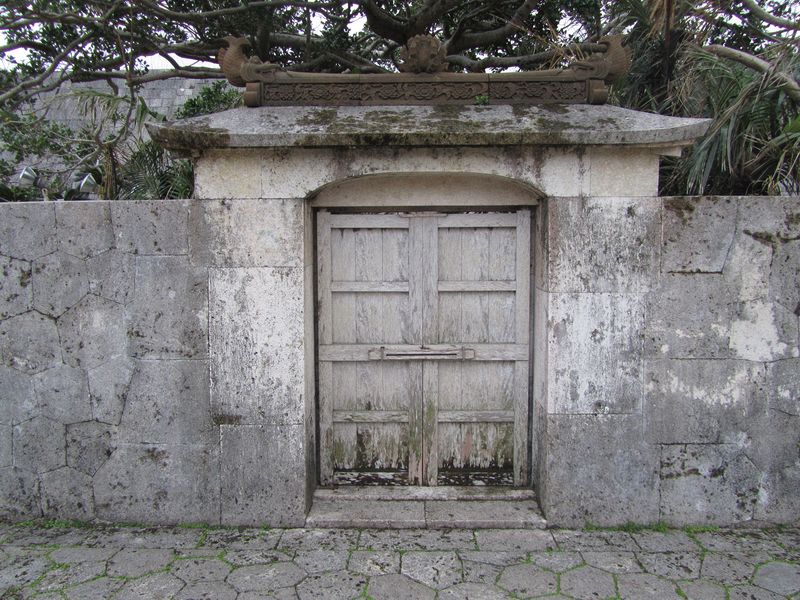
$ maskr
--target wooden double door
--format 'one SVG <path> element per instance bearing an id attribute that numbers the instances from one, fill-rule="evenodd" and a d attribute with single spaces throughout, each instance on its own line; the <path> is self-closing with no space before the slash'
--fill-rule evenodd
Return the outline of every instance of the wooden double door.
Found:
<path id="1" fill-rule="evenodd" d="M 466 485 L 527 485 L 528 474 L 528 411 L 530 308 L 530 210 L 512 212 L 339 214 L 323 211 L 318 212 L 318 350 L 319 452 L 321 484 Z"/>

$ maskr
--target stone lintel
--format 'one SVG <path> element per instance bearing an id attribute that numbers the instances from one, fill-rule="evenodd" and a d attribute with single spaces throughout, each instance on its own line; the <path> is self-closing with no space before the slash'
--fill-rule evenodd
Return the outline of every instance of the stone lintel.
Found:
<path id="1" fill-rule="evenodd" d="M 211 148 L 422 146 L 571 146 L 588 145 L 642 147 L 663 153 L 689 143 L 705 133 L 710 123 L 707 119 L 678 118 L 635 111 L 613 106 L 555 104 L 535 106 L 502 105 L 490 106 L 346 106 L 330 107 L 284 106 L 234 109 L 219 113 L 177 121 L 147 125 L 152 137 L 166 149 L 195 153 Z"/>

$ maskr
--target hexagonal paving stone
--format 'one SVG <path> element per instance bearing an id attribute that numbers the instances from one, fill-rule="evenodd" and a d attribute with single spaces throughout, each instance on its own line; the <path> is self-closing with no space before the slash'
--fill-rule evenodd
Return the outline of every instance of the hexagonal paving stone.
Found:
<path id="1" fill-rule="evenodd" d="M 485 530 L 476 530 L 475 533 L 478 549 L 485 551 L 537 551 L 557 548 L 551 532 L 544 530 L 519 530 L 497 529 L 487 529 Z"/>
<path id="2" fill-rule="evenodd" d="M 759 566 L 752 582 L 757 586 L 782 595 L 791 595 L 800 593 L 800 566 L 793 564 L 782 562 L 772 562 Z"/>
<path id="3" fill-rule="evenodd" d="M 282 534 L 281 530 L 272 530 L 266 531 L 262 529 L 250 528 L 240 529 L 212 529 L 207 532 L 204 545 L 207 547 L 231 550 L 274 550 Z"/>
<path id="4" fill-rule="evenodd" d="M 64 592 L 69 600 L 103 600 L 114 597 L 114 593 L 124 585 L 125 581 L 106 577 L 102 577 L 67 589 Z"/>
<path id="5" fill-rule="evenodd" d="M 308 573 L 321 573 L 329 571 L 340 571 L 345 569 L 347 565 L 348 554 L 344 551 L 324 550 L 318 550 L 314 551 L 298 551 L 295 556 L 293 562 L 302 568 Z"/>
<path id="6" fill-rule="evenodd" d="M 444 589 L 462 581 L 462 567 L 459 559 L 455 552 L 430 552 L 410 551 L 403 555 L 401 561 L 401 573 L 423 584 L 436 589 Z"/>
<path id="7" fill-rule="evenodd" d="M 221 560 L 215 559 L 201 559 L 194 558 L 190 559 L 181 559 L 174 562 L 171 567 L 171 573 L 187 583 L 192 583 L 215 581 L 223 581 L 231 571 L 232 567 Z"/>
<path id="8" fill-rule="evenodd" d="M 45 592 L 59 590 L 68 586 L 73 586 L 96 578 L 104 573 L 106 566 L 105 561 L 101 562 L 83 562 L 50 571 L 36 584 L 36 591 Z"/>
<path id="9" fill-rule="evenodd" d="M 614 580 L 611 574 L 591 566 L 584 566 L 561 574 L 560 585 L 561 592 L 578 600 L 595 600 L 599 598 L 607 598 L 616 596 Z"/>
<path id="10" fill-rule="evenodd" d="M 392 551 L 403 550 L 476 550 L 475 537 L 472 531 L 466 530 L 367 530 L 363 532 L 358 541 L 359 548 L 371 550 L 388 550 Z"/>
<path id="11" fill-rule="evenodd" d="M 170 574 L 162 572 L 127 582 L 114 598 L 117 600 L 141 600 L 145 598 L 149 600 L 167 600 L 172 598 L 185 587 L 184 582 Z"/>
<path id="12" fill-rule="evenodd" d="M 522 597 L 537 596 L 556 593 L 557 588 L 555 575 L 531 564 L 523 564 L 507 567 L 503 572 L 498 580 L 497 585 L 505 590 Z"/>
<path id="13" fill-rule="evenodd" d="M 277 546 L 278 549 L 293 552 L 304 550 L 346 550 L 355 546 L 358 538 L 358 530 L 330 529 L 291 529 L 284 532 Z"/>
<path id="14" fill-rule="evenodd" d="M 168 565 L 174 558 L 173 550 L 163 549 L 124 548 L 109 561 L 107 575 L 117 577 L 137 577 L 147 573 L 162 569 Z"/>
<path id="15" fill-rule="evenodd" d="M 686 596 L 687 600 L 726 600 L 726 590 L 720 584 L 706 580 L 696 580 L 694 581 L 679 581 L 678 585 Z"/>
<path id="16" fill-rule="evenodd" d="M 743 586 L 736 586 L 728 588 L 728 600 L 783 600 L 787 597 L 752 585 L 745 585 Z"/>
<path id="17" fill-rule="evenodd" d="M 270 591 L 282 588 L 295 586 L 306 577 L 306 572 L 293 563 L 274 563 L 267 565 L 257 565 L 241 567 L 232 571 L 226 581 L 240 592 L 255 591 Z"/>
<path id="18" fill-rule="evenodd" d="M 347 567 L 349 571 L 358 574 L 372 576 L 390 574 L 395 574 L 400 572 L 400 557 L 398 553 L 385 551 L 376 552 L 374 551 L 352 551 L 350 555 Z"/>
<path id="19" fill-rule="evenodd" d="M 640 563 L 648 573 L 671 579 L 694 579 L 700 577 L 701 565 L 700 554 L 683 552 L 667 553 L 655 553 L 645 552 L 636 554 Z"/>
<path id="20" fill-rule="evenodd" d="M 342 571 L 319 574 L 310 575 L 296 587 L 298 597 L 302 600 L 315 600 L 322 597 L 328 600 L 349 600 L 360 596 L 368 583 L 366 577 Z"/>
<path id="21" fill-rule="evenodd" d="M 534 552 L 530 553 L 531 562 L 544 569 L 558 573 L 566 571 L 584 563 L 581 553 L 570 551 L 545 551 L 543 552 Z"/>
<path id="22" fill-rule="evenodd" d="M 237 567 L 256 565 L 263 565 L 278 562 L 288 562 L 292 558 L 283 552 L 272 550 L 260 550 L 254 549 L 252 550 L 230 550 L 225 553 L 225 560 L 233 565 Z"/>
<path id="23" fill-rule="evenodd" d="M 733 555 L 710 552 L 704 558 L 702 563 L 701 572 L 703 577 L 709 579 L 727 583 L 728 584 L 745 584 L 749 582 L 755 570 L 755 566 L 748 557 L 741 555 Z"/>
<path id="24" fill-rule="evenodd" d="M 670 600 L 680 598 L 673 583 L 649 574 L 624 574 L 618 576 L 618 583 L 619 593 L 621 600 L 644 600 L 652 598 L 654 600 Z"/>
<path id="25" fill-rule="evenodd" d="M 581 553 L 585 562 L 590 565 L 599 569 L 612 573 L 628 573 L 643 572 L 633 552 L 612 551 L 587 551 Z"/>
<path id="26" fill-rule="evenodd" d="M 205 582 L 193 585 L 188 585 L 181 590 L 174 598 L 174 600 L 236 600 L 238 593 L 233 587 L 226 583 L 218 581 Z"/>
<path id="27" fill-rule="evenodd" d="M 436 594 L 434 590 L 404 575 L 396 574 L 390 574 L 371 578 L 367 590 L 368 596 L 377 600 L 432 600 Z"/>
<path id="28" fill-rule="evenodd" d="M 438 600 L 504 600 L 511 597 L 507 593 L 494 585 L 475 583 L 462 583 L 439 592 Z"/>
<path id="29" fill-rule="evenodd" d="M 34 390 L 32 376 L 12 368 L 0 365 L 0 423 L 7 424 L 12 424 L 27 420 L 40 413 Z"/>

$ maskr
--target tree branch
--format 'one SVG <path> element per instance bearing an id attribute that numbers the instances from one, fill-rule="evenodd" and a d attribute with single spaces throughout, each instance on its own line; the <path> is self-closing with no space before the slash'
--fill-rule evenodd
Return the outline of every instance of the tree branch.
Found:
<path id="1" fill-rule="evenodd" d="M 753 0 L 742 0 L 743 4 L 756 16 L 765 21 L 771 24 L 784 29 L 800 30 L 800 22 L 775 16 L 762 8 Z"/>
<path id="2" fill-rule="evenodd" d="M 735 61 L 755 71 L 774 77 L 780 86 L 792 100 L 800 104 L 800 85 L 793 77 L 782 71 L 777 70 L 776 66 L 758 57 L 739 50 L 734 49 L 719 45 L 711 45 L 701 48 L 705 51 L 720 57 Z"/>
<path id="3" fill-rule="evenodd" d="M 533 54 L 502 57 L 488 57 L 478 60 L 474 60 L 462 55 L 447 55 L 448 62 L 470 69 L 472 71 L 481 71 L 487 68 L 498 67 L 498 68 L 518 66 L 534 66 L 539 65 L 580 52 L 603 52 L 607 49 L 604 44 L 588 43 L 578 43 Z"/>
<path id="4" fill-rule="evenodd" d="M 485 47 L 500 42 L 504 40 L 517 31 L 524 30 L 522 22 L 532 11 L 538 0 L 524 0 L 514 13 L 512 17 L 502 26 L 492 30 L 474 33 L 470 32 L 460 32 L 456 37 L 452 38 L 445 43 L 446 50 L 448 54 L 455 54 L 464 49 Z"/>
<path id="5" fill-rule="evenodd" d="M 368 26 L 378 35 L 396 42 L 401 45 L 407 41 L 405 34 L 406 23 L 394 17 L 377 6 L 373 0 L 359 0 L 359 4 L 364 12 L 366 17 Z"/>

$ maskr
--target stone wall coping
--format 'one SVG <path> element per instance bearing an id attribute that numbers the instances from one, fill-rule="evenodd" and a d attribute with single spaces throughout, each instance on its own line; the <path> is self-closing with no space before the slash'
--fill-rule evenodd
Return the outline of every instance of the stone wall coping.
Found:
<path id="1" fill-rule="evenodd" d="M 534 106 L 387 106 L 277 107 L 240 108 L 201 117 L 148 125 L 151 136 L 163 146 L 171 150 L 196 152 L 211 148 L 422 146 L 513 146 L 526 145 L 549 146 L 602 145 L 663 148 L 685 145 L 704 134 L 711 122 L 707 119 L 677 118 L 611 106 L 553 104 Z"/>

